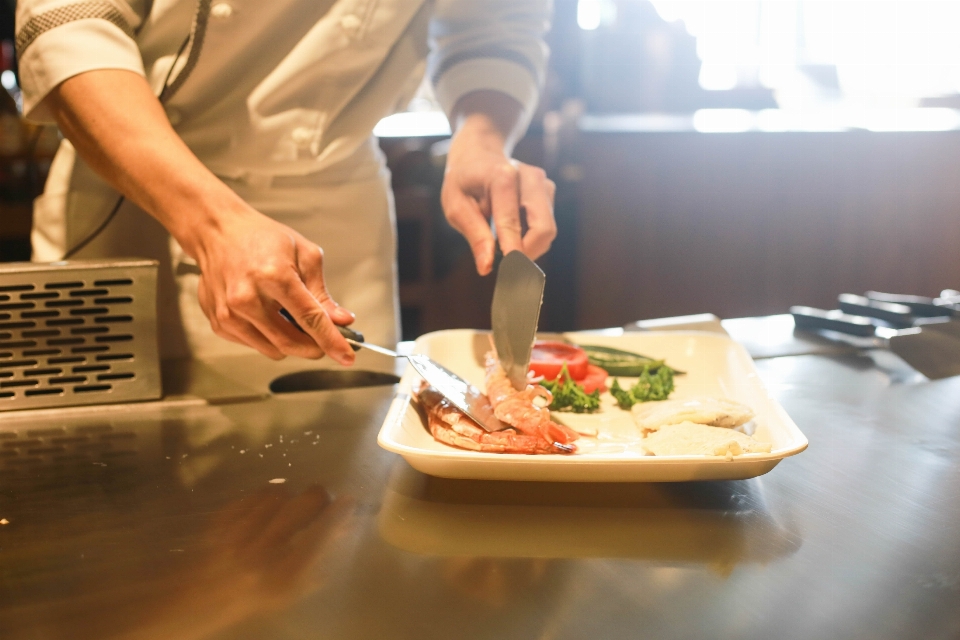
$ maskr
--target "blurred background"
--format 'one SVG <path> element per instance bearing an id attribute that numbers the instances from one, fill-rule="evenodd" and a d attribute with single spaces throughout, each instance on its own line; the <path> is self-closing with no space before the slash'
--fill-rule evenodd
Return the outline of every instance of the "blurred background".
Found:
<path id="1" fill-rule="evenodd" d="M 935 296 L 943 288 L 960 288 L 960 101 L 960 2 L 913 0 L 828 1 L 824 0 L 555 0 L 551 64 L 539 111 L 516 153 L 518 159 L 545 167 L 557 186 L 558 237 L 551 252 L 540 261 L 548 277 L 540 329 L 563 330 L 616 326 L 640 319 L 708 312 L 730 317 L 783 313 L 794 303 L 833 309 L 838 293 L 877 290 Z M 445 223 L 438 200 L 449 130 L 426 87 L 405 113 L 386 118 L 376 130 L 391 167 L 397 203 L 404 338 L 446 327 L 488 327 L 493 279 L 476 276 L 466 243 Z M 60 137 L 55 129 L 27 124 L 18 116 L 19 94 L 13 48 L 13 0 L 0 0 L 0 261 L 29 259 L 30 202 L 40 191 Z"/>

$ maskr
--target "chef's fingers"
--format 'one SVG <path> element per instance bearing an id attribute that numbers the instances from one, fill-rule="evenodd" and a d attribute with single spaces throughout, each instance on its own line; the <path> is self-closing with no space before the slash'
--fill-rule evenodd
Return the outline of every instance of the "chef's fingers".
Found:
<path id="1" fill-rule="evenodd" d="M 233 317 L 226 327 L 220 319 L 229 314 L 216 312 L 217 306 L 203 276 L 201 276 L 198 283 L 198 300 L 202 310 L 207 317 L 215 334 L 224 339 L 253 348 L 262 354 L 272 359 L 277 360 L 283 359 L 284 355 L 260 332 L 255 329 L 250 323 L 238 317 Z"/>
<path id="2" fill-rule="evenodd" d="M 290 330 L 297 334 L 298 345 L 302 338 L 308 336 L 313 340 L 321 355 L 325 352 L 340 364 L 351 365 L 355 360 L 354 351 L 338 331 L 336 324 L 326 310 L 311 293 L 299 277 L 274 278 L 269 276 L 262 283 L 263 290 L 292 316 L 304 333 L 300 333 L 287 322 L 282 322 Z M 274 334 L 264 330 L 264 326 L 256 325 L 275 343 Z M 277 336 L 279 340 L 287 336 L 286 331 L 283 336 Z M 278 307 L 275 316 L 280 320 Z"/>
<path id="3" fill-rule="evenodd" d="M 300 332 L 280 315 L 280 309 L 284 302 L 278 294 L 285 288 L 280 284 L 291 280 L 303 291 L 303 295 L 322 313 L 326 315 L 305 289 L 294 266 L 289 264 L 261 266 L 255 279 L 247 278 L 228 283 L 222 299 L 218 300 L 215 316 L 222 328 L 244 338 L 250 337 L 247 323 L 262 334 L 281 354 L 313 359 L 323 357 L 325 350 L 312 337 Z"/>
<path id="4" fill-rule="evenodd" d="M 446 218 L 453 228 L 463 235 L 468 242 L 475 259 L 476 268 L 480 275 L 486 275 L 492 270 L 495 248 L 495 240 L 488 221 L 484 215 L 477 200 L 471 197 L 458 188 L 453 188 L 446 191 L 443 201 L 443 206 Z"/>
<path id="5" fill-rule="evenodd" d="M 496 169 L 490 184 L 490 194 L 492 215 L 497 234 L 497 241 L 504 256 L 514 250 L 523 250 L 522 231 L 520 212 L 520 184 L 518 167 L 511 163 L 503 163 Z"/>
<path id="6" fill-rule="evenodd" d="M 318 246 L 305 240 L 297 242 L 297 264 L 305 285 L 308 290 L 327 312 L 335 324 L 343 326 L 351 324 L 355 319 L 355 315 L 351 312 L 338 304 L 330 295 L 326 287 L 323 273 L 324 255 L 323 250 Z"/>
<path id="7" fill-rule="evenodd" d="M 530 165 L 522 164 L 518 166 L 520 178 L 520 202 L 526 213 L 527 232 L 522 237 L 523 252 L 530 258 L 535 260 L 547 252 L 556 236 L 557 232 L 553 206 L 555 191 L 555 185 L 542 168 Z"/>

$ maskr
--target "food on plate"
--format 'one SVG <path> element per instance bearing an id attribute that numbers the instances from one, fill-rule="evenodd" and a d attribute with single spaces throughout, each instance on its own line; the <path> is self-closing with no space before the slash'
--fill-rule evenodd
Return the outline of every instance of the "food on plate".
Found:
<path id="1" fill-rule="evenodd" d="M 538 435 L 548 442 L 559 448 L 568 448 L 570 453 L 577 448 L 572 444 L 579 436 L 575 431 L 551 420 L 548 405 L 553 401 L 549 391 L 538 384 L 528 384 L 524 390 L 515 390 L 506 375 L 494 353 L 490 352 L 485 355 L 485 385 L 487 395 L 494 409 L 494 414 L 498 419 L 523 433 Z"/>
<path id="2" fill-rule="evenodd" d="M 602 368 L 607 371 L 609 375 L 615 376 L 634 377 L 640 376 L 646 370 L 653 371 L 664 364 L 664 360 L 658 360 L 644 355 L 609 347 L 594 345 L 583 345 L 579 347 L 586 353 L 589 363 Z M 683 371 L 670 368 L 673 374 L 682 375 Z"/>
<path id="3" fill-rule="evenodd" d="M 685 421 L 678 424 L 663 425 L 656 431 L 647 435 L 642 442 L 644 449 L 656 456 L 699 455 L 722 456 L 730 460 L 735 456 L 745 453 L 771 452 L 771 444 L 758 441 L 747 435 L 731 429 L 712 426 Z"/>
<path id="4" fill-rule="evenodd" d="M 557 380 L 544 380 L 539 383 L 552 394 L 553 399 L 547 408 L 552 411 L 567 411 L 577 413 L 592 413 L 600 410 L 600 389 L 595 387 L 589 394 L 586 389 L 571 378 L 564 367 Z M 606 378 L 605 371 L 602 376 Z"/>
<path id="5" fill-rule="evenodd" d="M 562 342 L 548 341 L 536 341 L 532 351 L 530 370 L 533 374 L 543 378 L 542 384 L 554 394 L 554 402 L 550 405 L 551 410 L 567 410 L 579 413 L 596 411 L 600 409 L 599 396 L 595 391 L 603 392 L 607 390 L 606 381 L 610 375 L 638 377 L 637 382 L 628 389 L 623 389 L 616 380 L 610 390 L 621 409 L 629 410 L 635 403 L 667 399 L 674 388 L 673 376 L 682 372 L 667 366 L 663 360 L 656 360 L 647 356 L 617 349 L 599 346 L 578 346 Z M 583 393 L 579 392 L 572 383 L 581 386 Z"/>
<path id="6" fill-rule="evenodd" d="M 674 370 L 662 361 L 630 354 L 644 360 L 636 382 L 625 389 L 615 379 L 610 390 L 612 397 L 601 397 L 602 389 L 595 384 L 592 391 L 585 389 L 583 383 L 597 367 L 589 363 L 585 366 L 577 347 L 563 343 L 537 343 L 541 348 L 538 356 L 540 365 L 531 368 L 525 389 L 515 390 L 493 352 L 487 352 L 484 362 L 486 399 L 494 415 L 509 428 L 489 433 L 424 381 L 415 392 L 415 398 L 426 413 L 428 431 L 440 442 L 458 448 L 484 452 L 529 454 L 574 453 L 579 449 L 575 443 L 581 436 L 588 437 L 582 443 L 587 453 L 619 441 L 625 446 L 635 446 L 652 455 L 700 455 L 732 457 L 745 453 L 769 452 L 772 446 L 734 429 L 752 421 L 755 412 L 749 407 L 725 397 L 702 396 L 676 400 L 666 399 L 674 389 Z M 582 419 L 568 414 L 600 413 L 582 417 L 596 427 L 591 430 L 578 422 Z M 568 361 L 582 374 L 579 382 L 569 368 Z M 595 378 L 607 378 L 607 372 L 600 369 L 601 374 L 592 373 Z M 541 380 L 537 376 L 555 373 L 552 378 Z M 575 424 L 561 424 L 569 416 Z M 551 411 L 562 411 L 553 420 Z M 613 354 L 622 361 L 627 357 Z M 629 414 L 616 408 L 617 404 Z"/>
<path id="7" fill-rule="evenodd" d="M 571 380 L 577 383 L 588 395 L 597 390 L 605 392 L 608 373 L 602 368 L 589 363 L 586 352 L 578 346 L 564 342 L 550 341 L 536 341 L 531 352 L 531 358 L 528 370 L 535 376 L 540 377 L 549 382 L 564 382 Z"/>
<path id="8" fill-rule="evenodd" d="M 447 445 L 468 450 L 498 453 L 555 453 L 561 450 L 539 436 L 522 434 L 513 429 L 493 432 L 488 432 L 459 410 L 436 389 L 424 382 L 415 393 L 415 397 L 426 413 L 428 422 L 428 429 L 435 439 Z"/>
<path id="9" fill-rule="evenodd" d="M 666 366 L 660 361 L 655 369 L 649 369 L 650 365 L 645 366 L 638 378 L 636 383 L 628 389 L 624 389 L 619 385 L 619 381 L 615 380 L 610 390 L 621 409 L 629 410 L 637 403 L 666 400 L 675 388 L 673 377 L 674 373 L 672 369 Z"/>
<path id="10" fill-rule="evenodd" d="M 536 375 L 548 380 L 555 380 L 561 375 L 561 370 L 565 367 L 571 378 L 578 381 L 586 377 L 589 364 L 587 354 L 584 350 L 575 345 L 563 342 L 538 340 L 534 343 L 531 353 L 529 370 Z"/>
<path id="11" fill-rule="evenodd" d="M 580 437 L 575 431 L 552 421 L 546 405 L 552 401 L 551 393 L 542 386 L 531 384 L 521 391 L 515 390 L 492 352 L 486 356 L 486 388 L 488 400 L 495 416 L 511 428 L 489 433 L 458 409 L 437 390 L 424 382 L 415 392 L 415 398 L 427 414 L 427 428 L 436 440 L 451 446 L 476 451 L 523 454 L 572 453 L 578 450 L 574 442 Z"/>
<path id="12" fill-rule="evenodd" d="M 655 431 L 666 425 L 688 422 L 730 429 L 741 426 L 753 419 L 755 414 L 751 408 L 728 398 L 711 396 L 700 396 L 695 397 L 634 405 L 632 412 L 635 422 L 642 430 Z"/>

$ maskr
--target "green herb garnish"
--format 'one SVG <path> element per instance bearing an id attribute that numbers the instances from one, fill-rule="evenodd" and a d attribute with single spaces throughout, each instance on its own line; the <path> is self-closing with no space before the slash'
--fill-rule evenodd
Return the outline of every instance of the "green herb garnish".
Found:
<path id="1" fill-rule="evenodd" d="M 619 385 L 619 381 L 615 379 L 610 389 L 611 394 L 616 399 L 619 406 L 623 409 L 628 410 L 638 402 L 666 400 L 674 389 L 674 370 L 669 367 L 663 365 L 662 361 L 655 361 L 656 369 L 652 368 L 653 362 L 641 371 L 637 383 L 628 390 L 624 389 Z"/>
<path id="2" fill-rule="evenodd" d="M 591 413 L 600 410 L 600 393 L 599 389 L 589 394 L 585 392 L 583 388 L 572 379 L 565 364 L 558 378 L 552 381 L 546 380 L 540 381 L 541 385 L 551 392 L 553 400 L 548 408 L 552 411 L 568 411 L 576 413 Z"/>
<path id="3" fill-rule="evenodd" d="M 646 371 L 654 372 L 665 365 L 663 360 L 658 360 L 642 355 L 614 348 L 594 345 L 578 345 L 587 353 L 589 362 L 604 369 L 612 376 L 625 376 L 633 377 L 642 375 Z M 681 375 L 685 372 L 667 367 L 674 375 Z"/>

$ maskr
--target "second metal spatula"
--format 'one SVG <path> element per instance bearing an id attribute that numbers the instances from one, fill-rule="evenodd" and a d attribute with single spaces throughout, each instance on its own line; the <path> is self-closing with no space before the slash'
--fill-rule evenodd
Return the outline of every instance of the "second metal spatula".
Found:
<path id="1" fill-rule="evenodd" d="M 500 363 L 513 387 L 518 390 L 526 388 L 527 371 L 536 334 L 545 283 L 545 276 L 538 266 L 521 252 L 516 250 L 507 254 L 500 263 L 492 302 L 491 321 L 494 343 Z"/>

